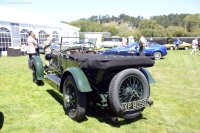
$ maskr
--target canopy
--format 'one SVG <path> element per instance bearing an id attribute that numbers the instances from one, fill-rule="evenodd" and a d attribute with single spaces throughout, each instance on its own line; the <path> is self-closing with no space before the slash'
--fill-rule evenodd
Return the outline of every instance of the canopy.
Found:
<path id="1" fill-rule="evenodd" d="M 5 22 L 15 23 L 28 24 L 42 26 L 54 27 L 58 28 L 62 28 L 75 30 L 79 30 L 81 29 L 67 24 L 65 24 L 61 22 L 57 22 L 48 18 L 43 17 L 37 14 L 23 10 L 21 10 L 13 8 L 0 6 L 0 10 L 1 14 L 0 21 Z"/>

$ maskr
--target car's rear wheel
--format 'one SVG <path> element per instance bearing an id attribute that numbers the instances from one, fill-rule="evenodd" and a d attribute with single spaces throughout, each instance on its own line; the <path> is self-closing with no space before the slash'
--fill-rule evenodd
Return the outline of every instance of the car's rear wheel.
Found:
<path id="1" fill-rule="evenodd" d="M 120 72 L 113 77 L 109 86 L 109 103 L 111 107 L 118 116 L 127 119 L 132 119 L 136 117 L 141 114 L 144 109 L 146 105 L 145 101 L 147 101 L 149 97 L 150 93 L 149 85 L 147 80 L 143 73 L 140 71 L 136 69 L 127 69 Z M 129 104 L 138 102 L 140 101 L 141 102 L 140 107 L 135 107 L 134 109 L 130 109 L 126 110 L 126 107 L 130 105 Z"/>
<path id="2" fill-rule="evenodd" d="M 186 46 L 185 49 L 186 50 L 188 50 L 190 48 Z"/>
<path id="3" fill-rule="evenodd" d="M 68 75 L 70 76 L 67 76 L 64 82 L 63 87 L 63 100 L 64 108 L 68 116 L 72 119 L 76 121 L 78 121 L 84 118 L 85 117 L 86 109 L 86 94 L 81 92 L 78 90 L 73 77 L 71 76 L 73 75 Z"/>
<path id="4" fill-rule="evenodd" d="M 155 59 L 157 60 L 161 58 L 162 57 L 162 53 L 158 51 L 157 50 L 154 54 Z"/>
<path id="5" fill-rule="evenodd" d="M 174 46 L 173 48 L 171 45 L 170 50 L 174 50 Z"/>

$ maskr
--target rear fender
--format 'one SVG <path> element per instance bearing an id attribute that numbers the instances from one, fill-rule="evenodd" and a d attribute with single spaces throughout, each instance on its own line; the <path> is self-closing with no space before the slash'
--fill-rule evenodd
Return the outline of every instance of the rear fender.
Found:
<path id="1" fill-rule="evenodd" d="M 38 56 L 32 56 L 32 58 L 31 63 L 32 61 L 31 65 L 33 63 L 35 65 L 36 69 L 36 74 L 37 80 L 44 80 L 44 70 L 42 61 L 40 57 Z"/>
<path id="2" fill-rule="evenodd" d="M 155 80 L 147 69 L 143 67 L 141 67 L 140 70 L 145 76 L 150 84 L 153 84 L 157 82 Z"/>
<path id="3" fill-rule="evenodd" d="M 67 68 L 64 73 L 61 79 L 60 91 L 63 92 L 63 84 L 65 80 L 66 77 L 71 74 L 73 77 L 75 81 L 77 87 L 80 92 L 91 92 L 92 90 L 89 83 L 87 78 L 81 69 L 74 67 L 69 67 L 71 68 Z"/>

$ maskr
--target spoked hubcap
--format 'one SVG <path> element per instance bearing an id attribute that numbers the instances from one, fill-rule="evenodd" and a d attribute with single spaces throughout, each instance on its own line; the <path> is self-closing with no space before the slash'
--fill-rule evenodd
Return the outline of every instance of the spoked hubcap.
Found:
<path id="1" fill-rule="evenodd" d="M 69 113 L 74 114 L 75 113 L 77 106 L 76 108 L 77 103 L 76 92 L 75 94 L 75 89 L 71 83 L 67 83 L 66 89 L 66 93 L 64 95 L 64 101 L 67 108 L 69 112 Z"/>
<path id="2" fill-rule="evenodd" d="M 125 103 L 137 100 L 142 99 L 144 93 L 144 89 L 141 81 L 136 77 L 132 75 L 132 76 L 125 77 L 124 80 L 122 80 L 119 91 L 119 99 L 120 103 Z"/>
<path id="3" fill-rule="evenodd" d="M 160 59 L 161 57 L 161 53 L 160 52 L 156 52 L 154 55 L 155 59 Z"/>

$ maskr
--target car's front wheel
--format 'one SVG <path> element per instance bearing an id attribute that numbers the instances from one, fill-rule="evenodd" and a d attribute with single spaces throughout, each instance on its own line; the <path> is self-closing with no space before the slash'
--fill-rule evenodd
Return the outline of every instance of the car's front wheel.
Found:
<path id="1" fill-rule="evenodd" d="M 150 90 L 148 82 L 146 78 L 142 72 L 136 69 L 128 69 L 124 70 L 115 75 L 111 81 L 109 87 L 109 103 L 111 107 L 118 116 L 127 119 L 132 119 L 136 117 L 141 114 L 145 107 L 149 98 L 150 92 Z"/>
<path id="2" fill-rule="evenodd" d="M 162 53 L 158 51 L 157 50 L 154 54 L 155 59 L 157 60 L 161 58 L 162 57 Z"/>
<path id="3" fill-rule="evenodd" d="M 85 117 L 86 109 L 86 94 L 81 92 L 78 90 L 73 77 L 74 76 L 71 75 L 67 76 L 64 82 L 63 87 L 63 100 L 64 108 L 68 116 L 72 119 L 76 121 L 78 121 L 84 118 Z"/>

